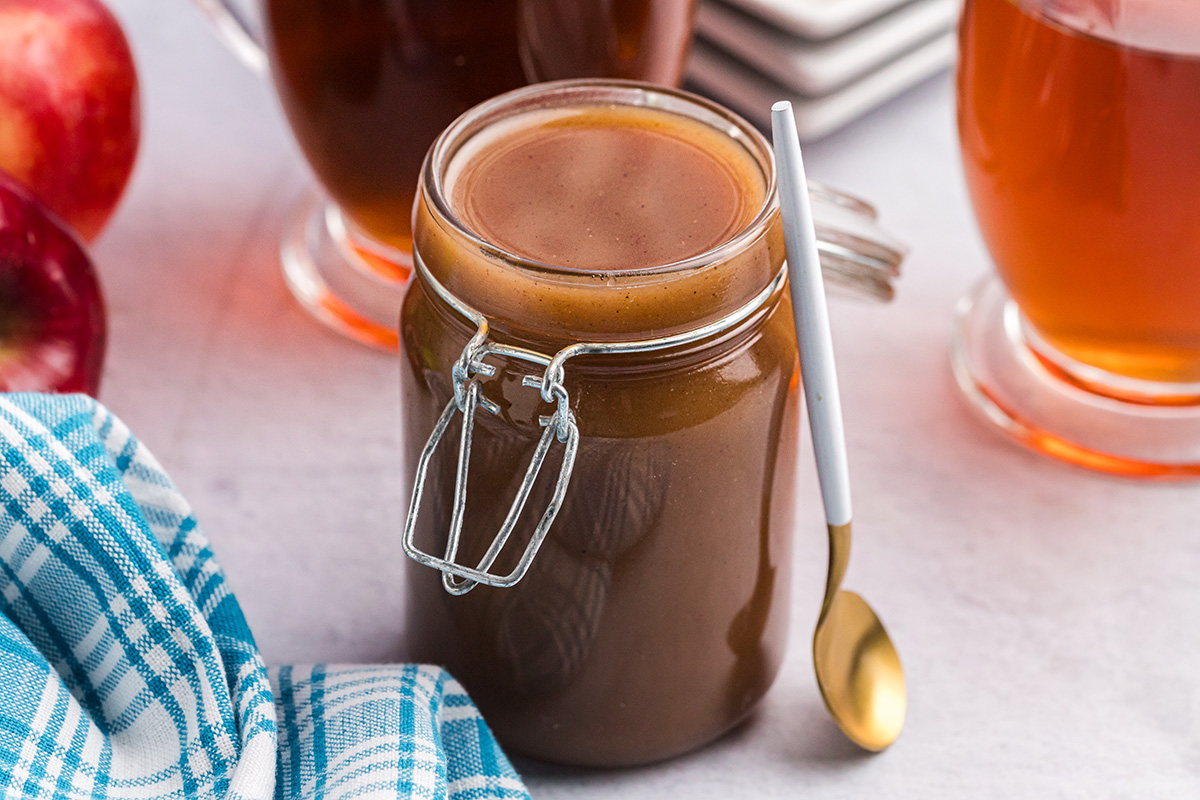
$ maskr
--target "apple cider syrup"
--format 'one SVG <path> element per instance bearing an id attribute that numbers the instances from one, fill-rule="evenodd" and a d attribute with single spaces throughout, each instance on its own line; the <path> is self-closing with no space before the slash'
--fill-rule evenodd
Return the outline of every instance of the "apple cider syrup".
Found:
<path id="1" fill-rule="evenodd" d="M 408 481 L 420 478 L 424 497 L 409 520 L 416 549 L 442 557 L 453 525 L 462 419 L 455 397 L 480 393 L 473 417 L 461 533 L 453 561 L 474 568 L 500 530 L 547 427 L 569 422 L 578 438 L 553 444 L 514 533 L 490 570 L 500 576 L 515 568 L 564 471 L 569 474 L 560 507 L 525 575 L 512 586 L 473 585 L 411 561 L 407 571 L 407 628 L 411 657 L 446 665 L 466 686 L 501 740 L 515 752 L 555 762 L 613 766 L 649 762 L 685 752 L 717 737 L 747 715 L 772 683 L 784 652 L 787 622 L 799 393 L 795 335 L 782 272 L 784 254 L 770 148 L 748 124 L 718 106 L 683 93 L 626 82 L 577 81 L 535 86 L 491 100 L 463 116 L 440 137 L 426 161 L 414 216 L 418 268 L 402 309 L 404 419 Z M 537 388 L 552 368 L 489 351 L 484 369 L 459 369 L 481 327 L 468 314 L 486 320 L 486 341 L 551 357 L 581 343 L 589 350 L 564 361 L 558 393 L 547 403 Z M 422 451 L 440 418 L 451 421 L 421 473 Z M 634 342 L 660 342 L 656 349 L 629 353 Z"/>

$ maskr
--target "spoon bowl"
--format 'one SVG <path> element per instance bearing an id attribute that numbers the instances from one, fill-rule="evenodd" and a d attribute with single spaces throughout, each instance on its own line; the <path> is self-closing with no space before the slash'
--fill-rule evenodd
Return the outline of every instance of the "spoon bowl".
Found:
<path id="1" fill-rule="evenodd" d="M 814 633 L 813 652 L 817 681 L 826 706 L 845 734 L 860 747 L 873 752 L 883 750 L 897 738 L 903 725 L 906 707 L 906 687 L 898 653 L 879 619 L 862 597 L 850 591 L 838 591 Z"/>

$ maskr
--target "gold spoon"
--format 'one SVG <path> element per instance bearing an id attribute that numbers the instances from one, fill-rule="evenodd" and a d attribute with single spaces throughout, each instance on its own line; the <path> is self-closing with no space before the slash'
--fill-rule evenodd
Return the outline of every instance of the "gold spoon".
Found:
<path id="1" fill-rule="evenodd" d="M 851 511 L 848 464 L 827 310 L 808 191 L 791 104 L 783 100 L 772 107 L 772 126 L 791 293 L 799 347 L 801 371 L 828 530 L 829 558 L 826 588 L 813 639 L 814 664 L 818 685 L 831 716 L 850 740 L 866 750 L 879 751 L 890 745 L 901 732 L 906 710 L 906 683 L 897 651 L 876 614 L 859 595 L 839 589 L 849 562 L 851 539 Z"/>

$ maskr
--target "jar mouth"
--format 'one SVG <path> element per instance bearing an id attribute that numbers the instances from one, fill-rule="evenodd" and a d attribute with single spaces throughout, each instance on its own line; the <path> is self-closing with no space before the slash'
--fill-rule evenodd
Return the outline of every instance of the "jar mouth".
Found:
<path id="1" fill-rule="evenodd" d="M 532 111 L 583 105 L 609 105 L 648 108 L 679 114 L 723 132 L 743 146 L 762 171 L 766 189 L 761 205 L 751 220 L 723 242 L 688 258 L 653 266 L 619 270 L 621 277 L 662 276 L 708 266 L 726 259 L 749 246 L 768 227 L 779 208 L 773 151 L 763 135 L 743 118 L 719 104 L 691 93 L 638 81 L 613 79 L 577 79 L 538 83 L 502 94 L 469 109 L 441 133 L 428 152 L 421 172 L 427 201 L 436 209 L 438 216 L 484 255 L 520 269 L 549 276 L 606 277 L 618 270 L 595 270 L 565 267 L 528 258 L 504 249 L 478 235 L 453 211 L 444 185 L 447 171 L 456 154 L 476 135 L 492 124 Z"/>

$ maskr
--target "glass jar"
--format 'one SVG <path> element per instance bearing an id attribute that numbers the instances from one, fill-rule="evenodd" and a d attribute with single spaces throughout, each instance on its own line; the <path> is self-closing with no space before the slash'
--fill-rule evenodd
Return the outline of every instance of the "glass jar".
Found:
<path id="1" fill-rule="evenodd" d="M 464 683 L 503 743 L 514 752 L 554 762 L 617 767 L 663 759 L 701 746 L 743 719 L 771 686 L 784 652 L 787 627 L 799 397 L 796 342 L 783 271 L 784 251 L 770 146 L 749 124 L 722 107 L 685 93 L 626 81 L 573 81 L 521 89 L 475 107 L 442 134 L 426 159 L 413 215 L 417 269 L 401 315 L 403 408 L 407 479 L 419 483 L 406 531 L 406 550 L 426 563 L 407 562 L 407 632 L 411 658 L 445 665 Z M 650 106 L 697 120 L 738 142 L 762 171 L 767 194 L 754 219 L 726 242 L 692 259 L 635 271 L 580 272 L 526 260 L 482 240 L 455 215 L 445 191 L 445 171 L 456 153 L 476 135 L 526 112 L 583 104 Z M 532 481 L 522 520 L 488 571 L 496 577 L 518 570 L 539 519 L 553 518 L 525 574 L 504 588 L 463 579 L 483 560 L 545 439 L 546 459 Z M 466 476 L 458 474 L 463 422 L 470 432 Z M 457 486 L 466 502 L 456 521 Z M 457 520 L 462 537 L 447 548 Z"/>

